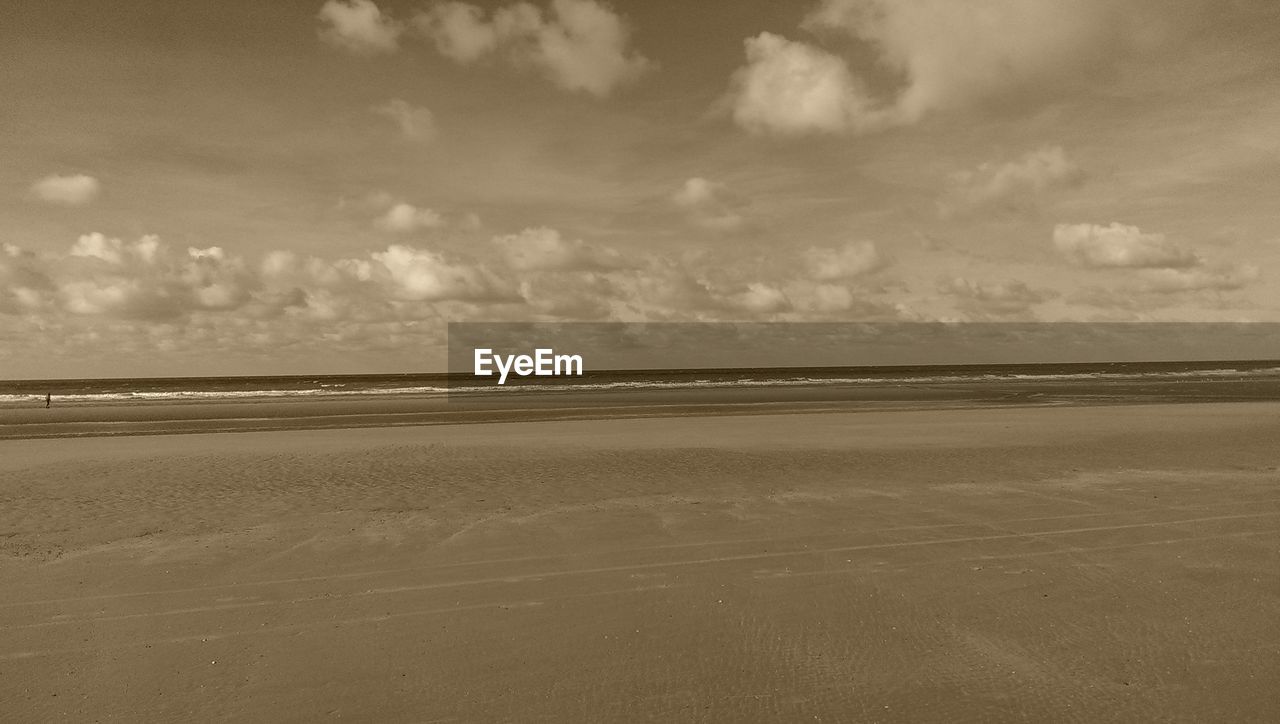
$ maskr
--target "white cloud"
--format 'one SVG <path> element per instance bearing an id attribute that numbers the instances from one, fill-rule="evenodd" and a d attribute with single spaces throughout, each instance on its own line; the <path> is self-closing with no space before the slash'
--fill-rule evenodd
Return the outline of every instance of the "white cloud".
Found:
<path id="1" fill-rule="evenodd" d="M 1143 290 L 1163 294 L 1202 291 L 1230 291 L 1239 290 L 1260 278 L 1260 269 L 1255 265 L 1245 264 L 1215 268 L 1166 268 L 1145 270 L 1142 275 L 1144 281 Z"/>
<path id="2" fill-rule="evenodd" d="M 319 32 L 321 39 L 335 47 L 360 55 L 369 55 L 395 52 L 398 48 L 398 41 L 404 27 L 382 11 L 372 0 L 327 0 L 317 15 L 323 26 Z"/>
<path id="3" fill-rule="evenodd" d="M 811 278 L 821 281 L 829 281 L 849 279 L 874 272 L 887 266 L 890 262 L 873 242 L 853 242 L 837 248 L 824 248 L 814 247 L 806 251 L 805 256 Z"/>
<path id="4" fill-rule="evenodd" d="M 733 307 L 756 314 L 769 314 L 783 312 L 791 309 L 791 302 L 784 292 L 774 286 L 759 282 L 753 282 L 748 285 L 745 291 L 729 297 L 729 302 Z"/>
<path id="5" fill-rule="evenodd" d="M 820 48 L 766 33 L 747 40 L 747 63 L 735 76 L 732 96 L 734 119 L 747 130 L 788 134 L 866 132 L 915 123 L 931 112 L 965 107 L 998 96 L 1021 92 L 1038 93 L 1083 79 L 1128 52 L 1145 24 L 1142 3 L 1119 3 L 1108 0 L 983 0 L 980 8 L 953 0 L 823 0 L 801 26 L 820 35 L 839 34 L 855 40 L 875 55 L 864 76 L 854 74 L 845 60 Z M 890 89 L 873 97 L 865 90 L 875 84 Z"/>
<path id="6" fill-rule="evenodd" d="M 389 289 L 395 298 L 410 301 L 474 300 L 493 300 L 502 296 L 497 283 L 482 270 L 468 265 L 450 263 L 437 253 L 402 245 L 393 245 L 383 252 L 375 252 L 369 256 L 381 267 L 369 271 L 370 278 L 376 278 L 384 272 L 390 280 Z"/>
<path id="7" fill-rule="evenodd" d="M 443 216 L 434 210 L 427 208 L 419 208 L 407 203 L 396 203 L 374 221 L 375 226 L 386 231 L 398 233 L 410 233 L 422 230 L 441 227 L 445 224 Z"/>
<path id="8" fill-rule="evenodd" d="M 943 214 L 989 206 L 1018 208 L 1032 204 L 1035 197 L 1052 189 L 1069 186 L 1083 180 L 1082 171 L 1059 146 L 1047 146 L 1028 153 L 1017 160 L 1001 164 L 983 163 L 975 170 L 955 174 L 951 180 L 951 187 L 941 204 Z"/>
<path id="9" fill-rule="evenodd" d="M 398 244 L 363 256 L 327 260 L 283 250 L 268 251 L 256 266 L 218 246 L 174 250 L 152 235 L 130 242 L 93 232 L 82 236 L 63 254 L 36 255 L 6 244 L 0 255 L 0 314 L 23 314 L 39 310 L 55 320 L 57 313 L 159 322 L 234 311 L 247 318 L 272 318 L 283 314 L 311 319 L 373 322 L 434 315 L 431 304 L 457 302 L 477 304 L 521 302 L 510 285 L 477 264 L 451 260 L 436 251 Z"/>
<path id="10" fill-rule="evenodd" d="M 416 107 L 401 99 L 393 99 L 384 104 L 374 106 L 371 110 L 375 113 L 389 119 L 394 122 L 402 135 L 406 140 L 421 142 L 428 141 L 434 138 L 436 134 L 436 127 L 433 113 L 425 107 Z"/>
<path id="11" fill-rule="evenodd" d="M 14 245 L 6 243 L 0 246 L 0 313 L 15 314 L 38 311 L 46 306 L 55 287 L 45 271 L 40 268 L 40 261 L 35 254 L 26 251 Z"/>
<path id="12" fill-rule="evenodd" d="M 671 197 L 671 201 L 686 212 L 693 223 L 704 228 L 719 231 L 731 231 L 742 227 L 745 220 L 733 207 L 737 204 L 731 203 L 724 184 L 713 182 L 701 177 L 694 177 L 686 180 L 682 185 Z"/>
<path id="13" fill-rule="evenodd" d="M 653 63 L 630 47 L 631 30 L 625 19 L 595 0 L 552 0 L 549 14 L 525 2 L 498 8 L 489 19 L 480 7 L 460 2 L 438 2 L 415 18 L 415 25 L 432 41 L 441 54 L 459 63 L 473 63 L 496 53 L 516 67 L 536 71 L 564 90 L 584 92 L 599 97 L 609 96 L 617 87 L 633 82 L 653 67 Z"/>
<path id="14" fill-rule="evenodd" d="M 414 22 L 435 44 L 439 53 L 459 63 L 468 64 L 477 61 L 495 51 L 498 47 L 499 37 L 495 25 L 487 20 L 484 10 L 467 2 L 437 2 L 415 18 Z"/>
<path id="15" fill-rule="evenodd" d="M 46 202 L 65 205 L 82 205 L 93 201 L 98 195 L 100 191 L 100 182 L 92 176 L 82 175 L 51 175 L 43 178 L 33 184 L 31 190 L 37 198 Z"/>
<path id="16" fill-rule="evenodd" d="M 143 236 L 137 242 L 126 243 L 117 238 L 109 238 L 97 231 L 89 234 L 81 235 L 68 251 L 69 255 L 73 257 L 95 258 L 113 264 L 121 264 L 130 258 L 149 264 L 155 262 L 160 242 L 157 236 L 151 235 Z"/>
<path id="17" fill-rule="evenodd" d="M 698 176 L 687 180 L 672 197 L 672 201 L 683 208 L 694 208 L 714 202 L 719 185 Z"/>
<path id="18" fill-rule="evenodd" d="M 53 296 L 57 305 L 76 315 L 106 315 L 124 318 L 155 320 L 176 318 L 198 310 L 224 310 L 238 308 L 249 300 L 258 283 L 241 259 L 228 256 L 220 247 L 188 248 L 185 254 L 176 253 L 166 247 L 157 236 L 147 235 L 131 243 L 97 233 L 83 235 L 71 246 L 65 259 L 46 260 L 47 274 L 54 282 Z"/>
<path id="19" fill-rule="evenodd" d="M 747 64 L 735 73 L 728 100 L 736 123 L 751 132 L 785 135 L 800 135 L 814 133 L 838 133 L 855 130 L 865 130 L 883 123 L 881 115 L 871 110 L 868 99 L 842 59 L 813 46 L 766 32 L 745 41 Z"/>
<path id="20" fill-rule="evenodd" d="M 590 246 L 579 240 L 565 240 L 557 230 L 542 227 L 526 229 L 518 234 L 495 237 L 492 242 L 503 252 L 508 264 L 514 269 L 522 271 L 578 271 L 611 269 L 623 266 L 623 258 L 615 250 Z"/>
<path id="21" fill-rule="evenodd" d="M 1052 298 L 1054 294 L 1033 289 L 1024 282 L 1017 280 L 988 283 L 977 282 L 964 277 L 953 277 L 941 281 L 938 286 L 941 292 L 961 299 L 960 307 L 963 311 L 974 312 L 992 316 L 1006 316 L 1026 314 L 1031 307 Z"/>
<path id="22" fill-rule="evenodd" d="M 785 286 L 785 294 L 796 309 L 817 314 L 828 314 L 851 311 L 859 301 L 848 287 L 840 284 L 818 283 L 808 280 L 794 280 Z"/>
<path id="23" fill-rule="evenodd" d="M 1090 224 L 1058 224 L 1054 230 L 1053 241 L 1058 250 L 1077 264 L 1090 268 L 1160 268 L 1183 269 L 1198 266 L 1203 262 L 1197 254 L 1166 239 L 1163 234 L 1142 232 L 1138 227 L 1112 223 L 1109 227 Z"/>

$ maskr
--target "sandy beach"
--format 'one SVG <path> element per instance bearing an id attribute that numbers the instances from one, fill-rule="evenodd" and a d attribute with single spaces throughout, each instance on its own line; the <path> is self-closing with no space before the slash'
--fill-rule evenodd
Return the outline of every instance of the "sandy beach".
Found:
<path id="1" fill-rule="evenodd" d="M 664 417 L 0 441 L 0 719 L 7 721 L 574 721 L 1267 720 L 1280 705 L 1280 451 L 1280 404 L 1261 402 L 1194 405 L 922 410 Z"/>

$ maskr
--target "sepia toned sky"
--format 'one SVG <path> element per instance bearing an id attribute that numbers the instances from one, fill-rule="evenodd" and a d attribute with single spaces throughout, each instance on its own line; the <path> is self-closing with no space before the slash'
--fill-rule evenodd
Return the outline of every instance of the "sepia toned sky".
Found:
<path id="1" fill-rule="evenodd" d="M 1272 0 L 809 0 L 567 0 L 500 2 L 230 0 L 217 2 L 17 0 L 6 4 L 0 46 L 0 378 L 413 371 L 436 368 L 447 320 L 1280 321 L 1280 5 Z"/>

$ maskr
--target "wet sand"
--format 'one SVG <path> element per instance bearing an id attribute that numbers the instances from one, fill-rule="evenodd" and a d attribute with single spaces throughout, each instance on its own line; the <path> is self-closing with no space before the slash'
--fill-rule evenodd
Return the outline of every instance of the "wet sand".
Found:
<path id="1" fill-rule="evenodd" d="M 572 721 L 1269 720 L 1280 706 L 1280 403 L 902 410 L 600 419 L 0 441 L 0 720 L 477 721 Z"/>

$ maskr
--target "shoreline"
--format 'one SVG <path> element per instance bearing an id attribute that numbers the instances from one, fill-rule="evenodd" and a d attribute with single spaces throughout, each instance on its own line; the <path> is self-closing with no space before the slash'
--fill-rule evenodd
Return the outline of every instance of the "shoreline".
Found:
<path id="1" fill-rule="evenodd" d="M 1080 383 L 1008 382 L 997 383 L 764 387 L 574 392 L 518 391 L 477 395 L 384 395 L 353 399 L 275 398 L 212 401 L 194 400 L 54 405 L 50 410 L 39 406 L 0 406 L 0 440 L 304 429 L 392 427 L 635 417 L 680 417 L 832 412 L 874 412 L 883 410 L 1106 406 L 1280 401 L 1280 385 L 1237 380 L 1200 381 Z"/>

